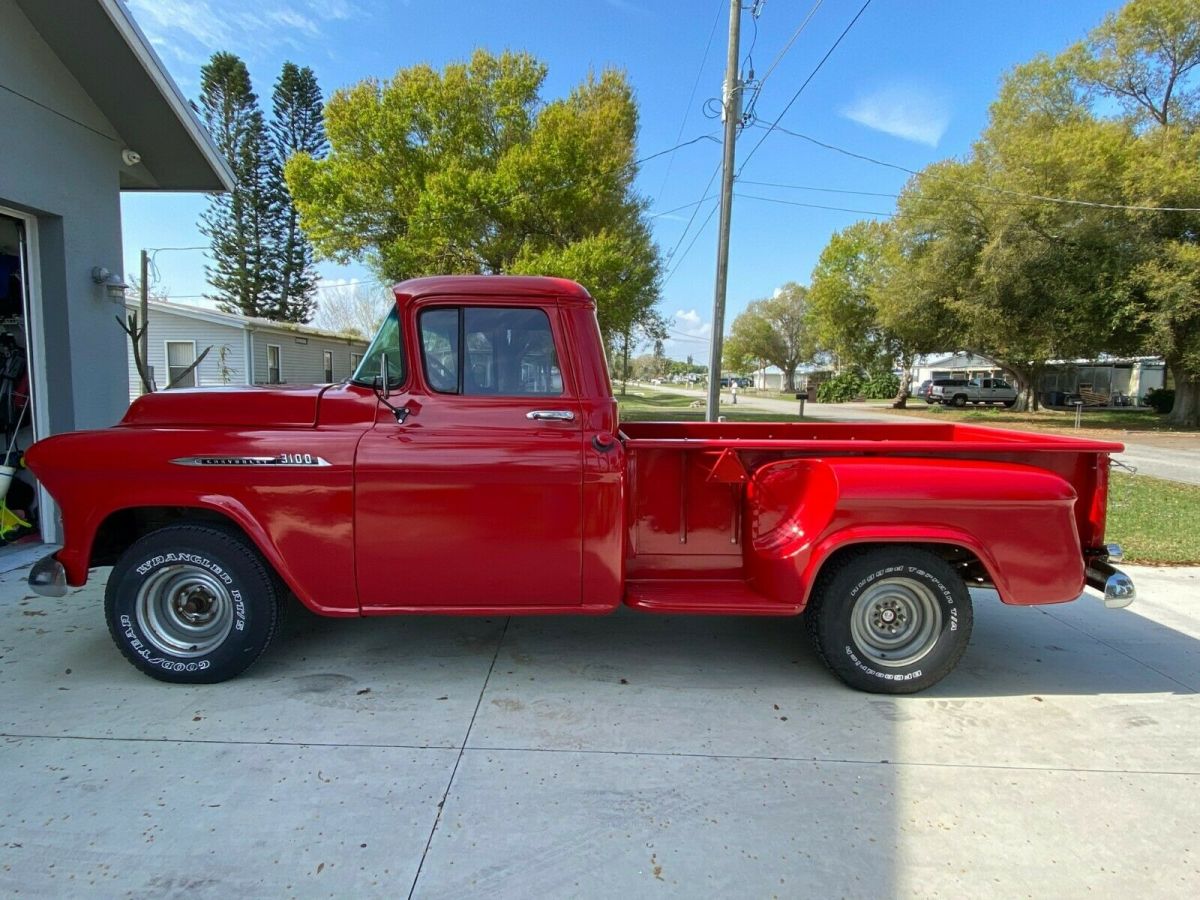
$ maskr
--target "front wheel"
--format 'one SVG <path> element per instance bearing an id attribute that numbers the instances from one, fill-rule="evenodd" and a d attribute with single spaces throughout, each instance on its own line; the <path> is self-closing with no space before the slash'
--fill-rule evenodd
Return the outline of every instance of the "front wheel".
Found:
<path id="1" fill-rule="evenodd" d="M 852 687 L 869 692 L 895 694 L 918 692 L 936 683 L 951 671 L 967 647 L 973 623 L 971 600 L 965 583 L 943 559 L 916 547 L 898 546 L 858 552 L 843 558 L 821 574 L 805 614 L 810 635 L 820 656 L 835 675 Z"/>
<path id="2" fill-rule="evenodd" d="M 951 402 L 953 406 L 958 407 L 965 407 L 968 398 L 964 395 L 957 395 L 953 397 Z"/>
<path id="3" fill-rule="evenodd" d="M 179 683 L 214 683 L 237 676 L 259 658 L 274 635 L 280 616 L 280 590 L 278 582 L 254 548 L 242 536 L 219 528 L 197 525 L 176 525 L 155 530 L 136 541 L 121 557 L 110 574 L 106 590 L 105 611 L 110 634 L 124 656 L 138 669 L 156 679 Z"/>

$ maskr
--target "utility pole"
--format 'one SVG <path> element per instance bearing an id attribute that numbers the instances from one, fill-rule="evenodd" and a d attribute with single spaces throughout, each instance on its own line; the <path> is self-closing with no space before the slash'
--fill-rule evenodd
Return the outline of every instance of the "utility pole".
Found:
<path id="1" fill-rule="evenodd" d="M 722 355 L 724 318 L 728 273 L 729 241 L 735 154 L 735 143 L 741 116 L 741 85 L 739 77 L 739 53 L 741 0 L 730 0 L 728 48 L 726 73 L 723 92 L 724 142 L 716 275 L 709 363 L 709 382 L 706 409 L 706 421 L 715 422 L 719 416 L 721 359 Z"/>
<path id="2" fill-rule="evenodd" d="M 148 291 L 149 269 L 149 255 L 146 249 L 142 249 L 140 255 L 139 311 L 141 330 L 139 342 L 139 346 L 135 348 L 135 352 L 139 355 L 149 373 L 148 345 Z"/>

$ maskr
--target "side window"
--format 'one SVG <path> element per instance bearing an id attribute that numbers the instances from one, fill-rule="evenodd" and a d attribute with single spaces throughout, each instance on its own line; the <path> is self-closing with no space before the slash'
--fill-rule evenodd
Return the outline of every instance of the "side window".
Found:
<path id="1" fill-rule="evenodd" d="M 423 311 L 420 317 L 421 339 L 425 365 L 426 380 L 432 389 L 446 393 L 459 393 L 459 310 L 454 307 Z"/>
<path id="2" fill-rule="evenodd" d="M 422 313 L 420 323 L 427 379 L 433 390 L 470 396 L 553 396 L 562 394 L 563 386 L 549 319 L 543 310 L 524 308 L 470 307 L 433 309 Z"/>

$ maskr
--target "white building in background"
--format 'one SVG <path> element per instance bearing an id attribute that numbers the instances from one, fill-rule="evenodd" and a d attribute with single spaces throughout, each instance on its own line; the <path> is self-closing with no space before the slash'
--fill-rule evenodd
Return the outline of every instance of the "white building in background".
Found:
<path id="1" fill-rule="evenodd" d="M 339 382 L 352 374 L 367 349 L 367 340 L 355 335 L 333 333 L 306 326 L 245 317 L 176 303 L 153 301 L 149 303 L 148 357 L 157 388 L 164 390 L 172 378 L 192 363 L 205 348 L 211 348 L 198 367 L 176 387 L 217 386 L 235 384 L 314 384 Z M 127 341 L 130 400 L 141 394 L 141 382 L 137 372 L 131 344 Z M 137 301 L 128 302 L 128 312 L 137 311 Z"/>

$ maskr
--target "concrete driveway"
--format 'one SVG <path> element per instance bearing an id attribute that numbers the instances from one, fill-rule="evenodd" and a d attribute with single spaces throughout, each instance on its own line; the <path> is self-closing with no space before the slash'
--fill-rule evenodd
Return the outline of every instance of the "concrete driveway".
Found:
<path id="1" fill-rule="evenodd" d="M 33 597 L 16 571 L 0 576 L 0 894 L 37 896 L 634 897 L 755 896 L 1195 896 L 1200 890 L 1200 633 L 1200 569 L 1131 570 L 1145 597 L 1128 611 L 1109 611 L 1093 598 L 1054 608 L 1008 608 L 981 592 L 973 641 L 957 673 L 925 695 L 894 699 L 855 693 L 835 682 L 809 651 L 796 620 L 655 617 L 626 613 L 605 618 L 321 620 L 297 610 L 269 653 L 240 680 L 201 689 L 164 685 L 135 672 L 116 652 L 103 625 L 98 584 L 58 600 Z"/>

